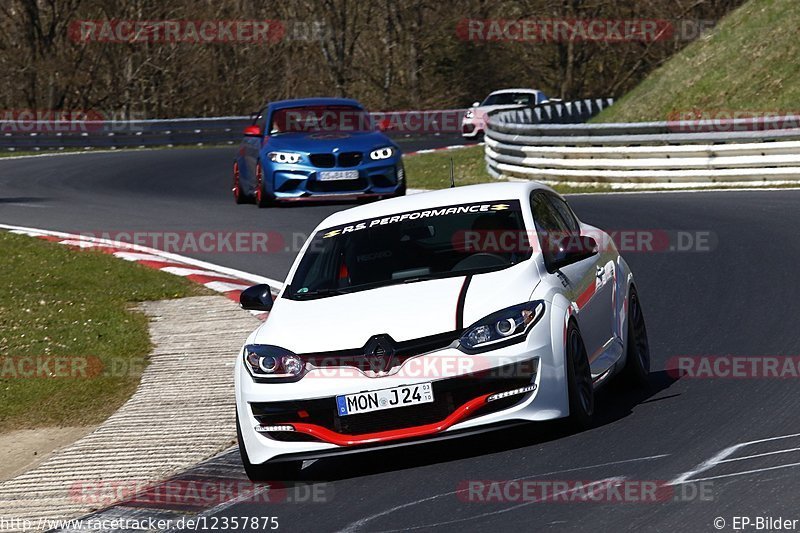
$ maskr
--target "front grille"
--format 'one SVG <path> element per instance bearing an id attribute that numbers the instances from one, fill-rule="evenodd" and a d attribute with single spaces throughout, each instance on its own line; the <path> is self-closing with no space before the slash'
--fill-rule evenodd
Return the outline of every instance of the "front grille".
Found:
<path id="1" fill-rule="evenodd" d="M 311 164 L 319 168 L 332 168 L 336 166 L 336 162 L 334 154 L 330 153 L 319 153 L 315 154 L 311 154 L 309 157 Z"/>
<path id="2" fill-rule="evenodd" d="M 342 434 L 357 435 L 423 425 L 443 421 L 458 407 L 481 395 L 523 387 L 531 383 L 536 373 L 535 361 L 527 361 L 471 375 L 433 381 L 434 402 L 412 406 L 339 417 L 336 410 L 336 402 L 334 397 L 310 400 L 262 403 L 251 403 L 254 417 L 263 425 L 273 425 L 300 422 L 318 425 Z M 482 415 L 506 409 L 520 401 L 524 395 L 518 395 L 489 402 L 471 416 Z"/>
<path id="3" fill-rule="evenodd" d="M 363 154 L 359 152 L 343 152 L 338 155 L 338 163 L 340 167 L 353 167 L 357 166 L 362 162 Z"/>
<path id="4" fill-rule="evenodd" d="M 447 347 L 453 344 L 460 336 L 458 331 L 453 331 L 400 342 L 391 341 L 394 347 L 393 366 L 400 365 L 410 358 Z M 365 355 L 366 343 L 365 346 L 353 349 L 314 353 L 299 354 L 301 358 L 317 367 L 344 366 L 350 366 L 364 370 L 374 370 L 370 363 L 372 357 L 380 357 L 380 354 L 374 354 L 370 357 Z"/>
<path id="5" fill-rule="evenodd" d="M 347 192 L 351 191 L 355 192 L 359 192 L 367 188 L 368 184 L 366 178 L 360 176 L 358 179 L 348 180 L 324 181 L 308 180 L 307 185 L 307 190 L 311 192 L 325 193 L 342 192 Z"/>

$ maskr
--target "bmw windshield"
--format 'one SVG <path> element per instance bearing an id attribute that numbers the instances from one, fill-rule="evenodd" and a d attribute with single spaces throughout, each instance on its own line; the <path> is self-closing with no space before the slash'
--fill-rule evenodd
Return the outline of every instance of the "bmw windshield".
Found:
<path id="1" fill-rule="evenodd" d="M 334 105 L 332 106 L 306 106 L 278 109 L 273 112 L 270 127 L 270 135 L 285 133 L 315 133 L 338 132 L 367 132 L 375 130 L 371 117 L 367 111 L 358 107 L 342 105 Z"/>
<path id="2" fill-rule="evenodd" d="M 332 296 L 389 285 L 501 270 L 528 259 L 531 254 L 519 201 L 501 200 L 418 210 L 359 221 L 318 231 L 313 238 L 284 294 L 288 298 L 298 300 Z"/>

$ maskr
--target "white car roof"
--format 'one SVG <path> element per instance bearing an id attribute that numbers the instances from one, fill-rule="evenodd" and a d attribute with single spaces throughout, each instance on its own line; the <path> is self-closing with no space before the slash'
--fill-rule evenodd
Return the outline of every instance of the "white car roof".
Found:
<path id="1" fill-rule="evenodd" d="M 543 92 L 535 89 L 525 88 L 512 88 L 508 89 L 497 90 L 490 93 L 490 96 L 495 94 L 514 93 L 526 93 L 537 94 Z"/>
<path id="2" fill-rule="evenodd" d="M 409 195 L 385 200 L 341 211 L 333 214 L 326 218 L 318 227 L 325 228 L 362 220 L 382 217 L 405 212 L 451 205 L 463 204 L 486 201 L 508 200 L 517 199 L 523 203 L 527 202 L 531 191 L 537 189 L 542 189 L 554 192 L 550 187 L 535 181 L 503 182 L 462 186 Z"/>

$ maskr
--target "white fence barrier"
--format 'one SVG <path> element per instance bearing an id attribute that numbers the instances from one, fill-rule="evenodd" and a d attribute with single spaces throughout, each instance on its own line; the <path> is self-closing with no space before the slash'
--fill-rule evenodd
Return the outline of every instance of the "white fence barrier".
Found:
<path id="1" fill-rule="evenodd" d="M 800 180 L 800 117 L 786 116 L 767 119 L 745 119 L 612 124 L 590 124 L 556 125 L 538 124 L 518 112 L 500 112 L 490 116 L 485 139 L 485 154 L 488 170 L 494 176 L 554 181 L 587 182 L 664 182 L 767 181 Z"/>

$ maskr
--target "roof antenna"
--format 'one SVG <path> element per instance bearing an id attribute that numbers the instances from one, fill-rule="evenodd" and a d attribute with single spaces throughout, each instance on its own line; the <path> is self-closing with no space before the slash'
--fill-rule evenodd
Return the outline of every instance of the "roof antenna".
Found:
<path id="1" fill-rule="evenodd" d="M 450 187 L 453 188 L 455 187 L 454 163 L 454 161 L 452 155 L 450 158 Z"/>

